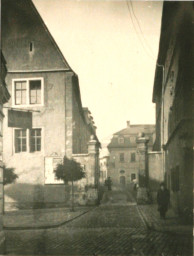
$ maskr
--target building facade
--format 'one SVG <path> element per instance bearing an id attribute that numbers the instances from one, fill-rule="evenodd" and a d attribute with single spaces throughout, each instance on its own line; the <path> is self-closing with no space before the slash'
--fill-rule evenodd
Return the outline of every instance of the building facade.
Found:
<path id="1" fill-rule="evenodd" d="M 163 9 L 162 22 L 159 49 L 157 64 L 156 68 L 153 95 L 153 101 L 156 105 L 156 140 L 154 146 L 154 150 L 162 153 L 163 169 L 163 177 L 171 193 L 171 203 L 175 211 L 183 215 L 192 215 L 192 204 L 193 196 L 192 192 L 193 186 L 193 104 L 193 82 L 194 80 L 192 68 L 194 63 L 193 58 L 194 33 L 193 26 L 194 15 L 192 2 L 164 2 Z"/>
<path id="2" fill-rule="evenodd" d="M 108 168 L 109 156 L 104 156 L 100 157 L 100 182 L 103 186 L 104 185 L 106 178 L 107 180 L 108 174 Z"/>
<path id="3" fill-rule="evenodd" d="M 138 182 L 139 178 L 139 174 L 140 166 L 137 144 L 138 135 L 141 133 L 144 133 L 146 138 L 149 139 L 148 146 L 148 151 L 152 150 L 155 127 L 154 125 L 130 125 L 130 123 L 128 120 L 126 128 L 114 134 L 110 143 L 108 146 L 109 153 L 110 153 L 108 165 L 108 176 L 110 176 L 113 182 L 113 186 L 119 186 L 124 187 L 134 182 Z"/>
<path id="4" fill-rule="evenodd" d="M 98 155 L 99 142 L 96 135 L 96 128 L 88 109 L 83 109 L 80 94 L 78 77 L 68 64 L 51 35 L 31 0 L 20 0 L 16 1 L 8 0 L 2 0 L 2 46 L 7 62 L 7 67 L 8 71 L 6 80 L 9 92 L 11 93 L 11 100 L 7 103 L 7 107 L 16 110 L 32 112 L 32 127 L 28 128 L 8 127 L 8 111 L 4 112 L 5 116 L 4 159 L 7 166 L 15 168 L 16 172 L 19 177 L 16 184 L 7 187 L 6 192 L 8 198 L 11 198 L 13 203 L 18 202 L 25 205 L 42 205 L 43 202 L 52 204 L 65 202 L 64 191 L 64 185 L 55 179 L 53 171 L 57 164 L 60 163 L 65 155 L 70 158 L 75 156 L 76 160 L 87 158 L 89 153 L 88 149 L 91 139 L 95 147 L 96 152 L 91 153 L 94 159 L 94 163 L 87 165 L 87 161 L 79 160 L 85 163 L 84 170 L 95 177 L 95 183 L 97 183 L 99 170 L 97 161 Z"/>
<path id="5" fill-rule="evenodd" d="M 6 62 L 2 53 L 1 51 L 0 68 L 1 75 L 0 78 L 0 253 L 4 254 L 3 253 L 4 241 L 3 224 L 3 220 L 4 204 L 4 194 L 3 175 L 3 121 L 4 117 L 3 110 L 3 105 L 9 100 L 10 96 L 9 91 L 8 93 L 7 87 L 5 82 L 5 78 L 7 73 Z"/>

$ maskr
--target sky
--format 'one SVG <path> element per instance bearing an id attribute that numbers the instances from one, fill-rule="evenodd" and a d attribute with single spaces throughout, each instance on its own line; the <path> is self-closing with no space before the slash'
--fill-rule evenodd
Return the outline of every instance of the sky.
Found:
<path id="1" fill-rule="evenodd" d="M 104 1 L 82 0 L 33 0 L 35 5 L 70 66 L 79 77 L 79 82 L 83 107 L 88 107 L 93 115 L 95 123 L 97 127 L 97 134 L 101 142 L 112 134 L 126 127 L 126 121 L 129 120 L 133 124 L 155 124 L 155 106 L 152 102 L 152 94 L 156 62 L 158 51 L 162 10 L 162 2 L 158 1 L 114 1 L 108 0 Z"/>

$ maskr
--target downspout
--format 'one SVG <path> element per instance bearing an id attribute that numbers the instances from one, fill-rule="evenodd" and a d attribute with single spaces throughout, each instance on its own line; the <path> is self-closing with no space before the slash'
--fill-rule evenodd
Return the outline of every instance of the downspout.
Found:
<path id="1" fill-rule="evenodd" d="M 157 66 L 161 68 L 162 68 L 162 131 L 161 135 L 162 133 L 161 143 L 162 159 L 162 164 L 163 178 L 165 178 L 165 160 L 164 145 L 164 95 L 165 79 L 165 69 L 164 65 L 156 63 Z"/>

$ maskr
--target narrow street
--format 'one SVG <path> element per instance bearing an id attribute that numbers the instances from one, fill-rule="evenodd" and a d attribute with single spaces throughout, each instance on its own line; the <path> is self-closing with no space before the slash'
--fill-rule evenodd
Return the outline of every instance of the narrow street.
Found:
<path id="1" fill-rule="evenodd" d="M 64 255 L 151 255 L 155 256 L 160 255 L 169 255 L 192 256 L 192 243 L 191 238 L 181 235 L 174 235 L 148 230 L 140 212 L 137 206 L 132 202 L 121 203 L 105 204 L 93 209 L 86 214 L 58 228 L 40 230 L 10 231 L 6 231 L 6 253 L 9 254 L 30 255 L 34 254 L 55 255 L 63 254 Z"/>

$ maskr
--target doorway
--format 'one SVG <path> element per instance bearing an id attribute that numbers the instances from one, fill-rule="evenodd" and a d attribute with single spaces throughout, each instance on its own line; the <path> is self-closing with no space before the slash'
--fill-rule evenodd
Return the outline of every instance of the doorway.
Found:
<path id="1" fill-rule="evenodd" d="M 125 186 L 126 183 L 125 176 L 120 176 L 120 184 L 124 186 Z"/>

